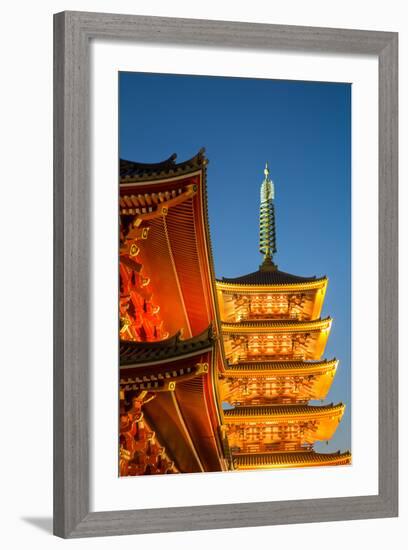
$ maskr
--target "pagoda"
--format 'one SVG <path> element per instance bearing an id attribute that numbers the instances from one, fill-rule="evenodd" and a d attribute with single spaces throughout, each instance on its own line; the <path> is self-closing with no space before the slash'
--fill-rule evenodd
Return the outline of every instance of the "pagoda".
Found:
<path id="1" fill-rule="evenodd" d="M 216 281 L 220 326 L 224 348 L 224 361 L 219 364 L 219 395 L 224 405 L 222 429 L 226 435 L 234 469 L 243 470 L 350 464 L 351 453 L 317 453 L 313 445 L 318 441 L 327 441 L 332 438 L 344 414 L 345 404 L 311 405 L 310 401 L 325 400 L 338 368 L 338 359 L 322 359 L 332 323 L 331 317 L 320 318 L 328 282 L 327 277 L 303 277 L 280 271 L 274 261 L 276 252 L 275 189 L 266 163 L 260 194 L 259 241 L 263 261 L 258 270 L 246 275 Z"/>

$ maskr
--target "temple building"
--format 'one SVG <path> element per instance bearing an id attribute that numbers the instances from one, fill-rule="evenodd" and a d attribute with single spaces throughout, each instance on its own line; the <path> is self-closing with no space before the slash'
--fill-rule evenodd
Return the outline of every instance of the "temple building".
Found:
<path id="1" fill-rule="evenodd" d="M 260 249 L 263 259 L 258 271 L 232 279 L 216 280 L 212 258 L 207 212 L 206 179 L 207 160 L 202 149 L 192 160 L 175 163 L 175 155 L 157 165 L 120 160 L 120 295 L 119 299 L 120 335 L 120 475 L 215 471 L 348 464 L 352 458 L 350 452 L 325 454 L 314 452 L 315 441 L 327 441 L 332 437 L 344 413 L 344 405 L 308 405 L 309 400 L 325 400 L 336 372 L 338 361 L 322 359 L 331 324 L 331 318 L 320 319 L 328 278 L 300 277 L 280 271 L 275 264 L 276 242 L 274 188 L 267 165 L 261 189 L 260 220 Z"/>

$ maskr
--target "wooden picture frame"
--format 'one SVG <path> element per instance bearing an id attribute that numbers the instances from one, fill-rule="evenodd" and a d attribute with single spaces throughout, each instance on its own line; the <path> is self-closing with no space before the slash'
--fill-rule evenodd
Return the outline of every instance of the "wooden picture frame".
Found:
<path id="1" fill-rule="evenodd" d="M 397 516 L 398 506 L 398 428 L 397 355 L 398 351 L 397 270 L 398 246 L 397 242 L 398 96 L 398 33 L 305 27 L 78 12 L 64 12 L 54 15 L 54 251 L 55 257 L 54 280 L 54 533 L 64 538 L 221 528 L 387 517 Z M 90 136 L 89 91 L 90 70 L 89 45 L 92 37 L 166 44 L 205 45 L 236 48 L 353 54 L 370 54 L 378 57 L 379 75 L 379 415 L 379 494 L 367 496 L 231 504 L 100 512 L 90 512 L 89 411 L 89 241 L 90 227 L 89 140 Z"/>

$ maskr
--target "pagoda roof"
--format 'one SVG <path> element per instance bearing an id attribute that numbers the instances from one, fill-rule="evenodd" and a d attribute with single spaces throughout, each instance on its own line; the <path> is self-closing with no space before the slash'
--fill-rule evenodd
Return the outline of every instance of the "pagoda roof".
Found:
<path id="1" fill-rule="evenodd" d="M 161 391 L 169 391 L 175 387 L 175 383 L 179 384 L 205 374 L 209 371 L 209 362 L 195 362 L 188 358 L 182 358 L 178 362 L 170 361 L 166 361 L 153 363 L 149 363 L 142 365 L 120 366 L 120 384 L 122 390 L 129 391 L 150 391 L 154 392 Z M 207 352 L 210 362 L 211 352 Z M 200 351 L 200 360 L 202 357 L 202 351 Z"/>
<path id="2" fill-rule="evenodd" d="M 233 334 L 252 332 L 266 333 L 275 332 L 304 332 L 319 331 L 330 328 L 332 320 L 329 316 L 328 318 L 305 321 L 300 321 L 296 319 L 291 319 L 277 320 L 273 319 L 269 320 L 260 320 L 242 321 L 235 323 L 222 322 L 222 331 L 226 333 Z"/>
<path id="3" fill-rule="evenodd" d="M 214 341 L 214 337 L 211 325 L 201 333 L 191 338 L 185 340 L 181 339 L 181 330 L 169 338 L 164 340 L 153 342 L 120 341 L 120 366 L 149 362 L 153 362 L 171 359 L 171 358 L 184 356 L 195 352 L 199 352 L 211 348 Z"/>
<path id="4" fill-rule="evenodd" d="M 205 148 L 201 148 L 195 156 L 188 160 L 176 164 L 177 154 L 172 154 L 168 159 L 155 163 L 143 163 L 121 159 L 119 163 L 119 173 L 121 183 L 133 182 L 140 181 L 140 182 L 169 177 L 173 177 L 190 173 L 195 171 L 206 165 L 208 161 L 205 156 Z"/>
<path id="5" fill-rule="evenodd" d="M 191 160 L 175 164 L 175 156 L 156 164 L 144 164 L 131 161 L 122 161 L 123 177 L 120 181 L 120 216 L 136 216 L 136 226 L 134 220 L 127 225 L 120 251 L 122 256 L 130 255 L 130 248 L 136 238 L 139 253 L 137 261 L 143 263 L 143 274 L 149 278 L 154 302 L 160 306 L 160 314 L 167 332 L 174 334 L 182 327 L 185 339 L 202 332 L 211 323 L 218 329 L 217 305 L 214 284 L 215 279 L 208 223 L 206 180 L 206 159 L 202 148 Z M 150 231 L 145 237 L 139 235 L 141 229 Z"/>
<path id="6" fill-rule="evenodd" d="M 290 404 L 284 405 L 240 406 L 232 409 L 228 409 L 224 410 L 224 416 L 228 424 L 229 419 L 237 418 L 270 417 L 276 416 L 279 417 L 301 417 L 330 416 L 334 414 L 343 414 L 345 406 L 342 402 L 335 405 L 332 404 L 320 406 L 308 405 L 294 405 Z"/>
<path id="7" fill-rule="evenodd" d="M 241 453 L 233 455 L 234 465 L 236 469 L 258 469 L 278 467 L 282 468 L 287 467 L 314 466 L 330 465 L 349 464 L 351 461 L 351 453 L 347 451 L 343 453 L 339 451 L 335 453 L 317 453 L 313 451 L 301 451 L 297 452 L 281 452 L 259 453 Z"/>
<path id="8" fill-rule="evenodd" d="M 253 285 L 257 286 L 290 285 L 301 285 L 305 283 L 324 281 L 328 278 L 324 277 L 317 278 L 316 276 L 308 277 L 299 276 L 284 272 L 277 269 L 262 269 L 262 268 L 257 271 L 241 276 L 233 278 L 228 278 L 224 277 L 218 282 L 234 285 Z"/>
<path id="9" fill-rule="evenodd" d="M 250 374 L 255 371 L 259 372 L 268 371 L 294 371 L 317 372 L 329 370 L 337 367 L 338 361 L 336 358 L 331 360 L 307 361 L 298 361 L 294 360 L 282 361 L 258 361 L 230 364 L 226 365 L 225 370 L 225 374 L 232 374 L 245 373 Z"/>

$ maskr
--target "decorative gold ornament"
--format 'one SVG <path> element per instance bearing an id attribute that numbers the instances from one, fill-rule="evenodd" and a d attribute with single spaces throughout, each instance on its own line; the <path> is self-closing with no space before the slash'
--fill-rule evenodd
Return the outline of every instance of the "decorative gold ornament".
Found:
<path id="1" fill-rule="evenodd" d="M 129 252 L 131 254 L 129 255 L 133 257 L 138 255 L 140 251 L 139 247 L 135 244 L 131 244 Z"/>

